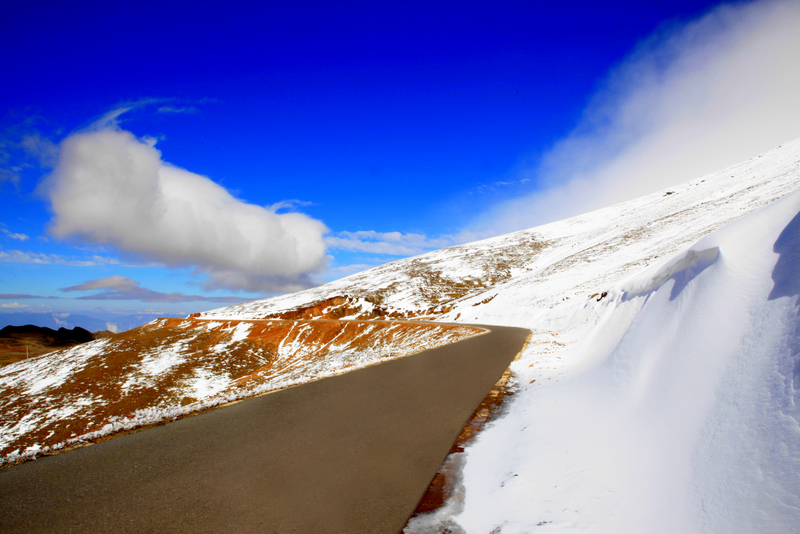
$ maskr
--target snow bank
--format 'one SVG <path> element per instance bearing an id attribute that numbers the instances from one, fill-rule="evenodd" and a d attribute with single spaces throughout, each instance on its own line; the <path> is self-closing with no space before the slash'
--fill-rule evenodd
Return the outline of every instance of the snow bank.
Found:
<path id="1" fill-rule="evenodd" d="M 579 342 L 560 354 L 567 363 L 560 374 L 550 376 L 531 361 L 539 357 L 534 349 L 514 365 L 521 387 L 506 416 L 485 431 L 468 451 L 462 480 L 465 490 L 462 510 L 451 517 L 469 533 L 570 531 L 622 533 L 629 532 L 796 532 L 800 523 L 800 294 L 800 193 L 795 193 L 709 235 L 665 263 L 642 272 L 611 289 L 606 299 L 590 301 L 589 319 L 576 313 Z"/>

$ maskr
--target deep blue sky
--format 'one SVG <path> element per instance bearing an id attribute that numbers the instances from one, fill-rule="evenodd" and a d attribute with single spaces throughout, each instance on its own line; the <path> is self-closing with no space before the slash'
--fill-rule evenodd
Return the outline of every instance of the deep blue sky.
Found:
<path id="1" fill-rule="evenodd" d="M 211 178 L 248 203 L 266 205 L 293 198 L 304 202 L 297 209 L 322 222 L 334 232 L 357 231 L 420 233 L 432 238 L 458 232 L 483 206 L 537 185 L 517 183 L 519 166 L 529 163 L 575 127 L 589 99 L 610 70 L 655 30 L 699 16 L 717 2 L 687 0 L 667 2 L 428 2 L 387 4 L 380 2 L 308 3 L 168 2 L 4 2 L 0 8 L 2 82 L 0 92 L 5 180 L 0 181 L 0 221 L 8 232 L 0 243 L 6 261 L 0 264 L 0 293 L 63 297 L 46 303 L 49 309 L 130 308 L 185 312 L 218 306 L 207 302 L 75 301 L 59 289 L 106 276 L 124 275 L 155 291 L 205 295 L 231 295 L 231 291 L 205 292 L 190 271 L 146 265 L 112 247 L 37 238 L 48 235 L 48 201 L 33 192 L 48 168 L 17 148 L 22 136 L 35 132 L 56 143 L 124 103 L 157 100 L 123 115 L 119 127 L 140 136 L 153 136 L 164 161 Z M 11 250 L 79 258 L 94 254 L 120 259 L 124 265 L 78 266 L 26 263 L 9 257 Z M 351 264 L 372 264 L 398 256 L 330 250 L 333 270 L 316 276 L 333 279 Z M 8 299 L 0 302 L 44 310 L 41 300 Z M 8 237 L 8 233 L 27 234 L 25 242 Z M 241 298 L 263 295 L 246 291 Z"/>

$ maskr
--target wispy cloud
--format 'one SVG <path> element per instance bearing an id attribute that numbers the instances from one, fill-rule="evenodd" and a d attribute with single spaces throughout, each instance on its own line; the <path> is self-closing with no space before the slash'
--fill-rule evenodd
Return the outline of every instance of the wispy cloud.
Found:
<path id="1" fill-rule="evenodd" d="M 179 292 L 163 293 L 142 287 L 139 282 L 124 276 L 116 275 L 92 280 L 79 285 L 63 288 L 63 292 L 86 291 L 98 291 L 94 294 L 76 297 L 80 300 L 138 300 L 144 302 L 159 302 L 163 303 L 190 302 L 202 301 L 220 303 L 235 303 L 250 300 L 235 296 L 210 297 L 199 295 L 187 295 Z"/>
<path id="2" fill-rule="evenodd" d="M 0 231 L 8 237 L 8 238 L 20 241 L 25 241 L 29 239 L 29 236 L 25 234 L 12 232 L 5 228 L 0 228 Z"/>
<path id="3" fill-rule="evenodd" d="M 269 209 L 243 202 L 208 178 L 168 164 L 161 159 L 161 153 L 153 145 L 118 127 L 119 117 L 138 103 L 109 112 L 89 129 L 69 136 L 61 143 L 58 164 L 43 187 L 54 212 L 50 233 L 59 238 L 76 238 L 89 243 L 111 245 L 119 250 L 146 260 L 155 260 L 174 267 L 193 266 L 200 273 L 207 275 L 206 286 L 257 291 L 291 291 L 314 285 L 310 275 L 322 270 L 326 265 L 323 235 L 328 231 L 323 223 L 301 213 L 278 214 Z"/>
<path id="4" fill-rule="evenodd" d="M 51 254 L 31 252 L 16 250 L 0 251 L 0 262 L 11 263 L 50 264 L 86 267 L 102 265 L 112 265 L 119 264 L 119 261 L 113 258 L 98 256 L 93 256 L 86 258 L 71 258 L 55 254 Z"/>
<path id="5" fill-rule="evenodd" d="M 120 117 L 125 114 L 135 110 L 140 110 L 149 106 L 162 104 L 175 101 L 175 98 L 143 98 L 138 100 L 122 102 L 115 107 L 90 123 L 87 127 L 81 129 L 79 132 L 87 132 L 119 128 L 121 122 Z"/>
<path id="6" fill-rule="evenodd" d="M 10 300 L 33 299 L 56 299 L 60 297 L 46 297 L 38 295 L 24 294 L 0 294 L 0 300 Z"/>
<path id="7" fill-rule="evenodd" d="M 13 302 L 11 303 L 4 303 L 0 304 L 0 308 L 11 309 L 15 309 L 28 308 L 29 306 L 25 304 L 20 304 L 17 302 Z"/>
<path id="8" fill-rule="evenodd" d="M 368 269 L 389 261 L 392 261 L 393 258 L 383 261 L 377 261 L 373 263 L 356 263 L 329 267 L 325 272 L 321 274 L 320 279 L 327 281 L 333 281 Z"/>
<path id="9" fill-rule="evenodd" d="M 16 187 L 19 185 L 20 177 L 19 173 L 17 170 L 5 168 L 0 168 L 0 183 L 7 182 L 11 184 Z"/>
<path id="10" fill-rule="evenodd" d="M 280 210 L 293 211 L 300 207 L 314 206 L 316 204 L 314 202 L 295 199 L 286 199 L 273 204 L 267 207 L 268 210 L 272 212 L 277 212 Z"/>
<path id="11" fill-rule="evenodd" d="M 483 194 L 506 190 L 513 187 L 518 187 L 527 184 L 532 181 L 530 178 L 520 178 L 513 180 L 497 181 L 478 184 L 473 192 L 472 190 L 469 194 Z"/>
<path id="12" fill-rule="evenodd" d="M 800 2 L 780 0 L 721 5 L 697 20 L 665 29 L 648 38 L 610 75 L 586 109 L 578 127 L 520 176 L 534 179 L 537 189 L 526 195 L 493 206 L 476 220 L 471 228 L 501 233 L 525 228 L 652 192 L 702 175 L 753 156 L 800 135 Z"/>
<path id="13" fill-rule="evenodd" d="M 197 108 L 193 106 L 178 106 L 166 105 L 158 107 L 157 112 L 164 114 L 177 114 L 194 113 L 199 112 Z"/>
<path id="14" fill-rule="evenodd" d="M 32 173 L 38 178 L 42 168 L 51 168 L 57 157 L 57 145 L 46 136 L 42 134 L 39 128 L 47 124 L 40 116 L 30 116 L 14 124 L 7 125 L 0 130 L 0 182 L 10 182 L 17 188 L 22 177 Z"/>
<path id="15" fill-rule="evenodd" d="M 123 121 L 122 116 L 129 113 L 147 108 L 151 109 L 156 106 L 155 112 L 161 114 L 191 114 L 199 112 L 199 108 L 193 104 L 199 105 L 218 101 L 217 100 L 208 98 L 188 101 L 172 97 L 152 98 L 143 98 L 136 100 L 120 102 L 111 110 L 107 112 L 84 128 L 80 131 L 87 131 L 119 128 Z"/>
<path id="16" fill-rule="evenodd" d="M 430 238 L 423 234 L 392 232 L 379 232 L 370 230 L 351 232 L 346 231 L 333 233 L 325 238 L 325 242 L 331 249 L 335 249 L 356 252 L 362 252 L 400 256 L 413 255 L 457 244 L 457 240 L 451 236 L 447 236 L 435 238 Z"/>
<path id="17" fill-rule="evenodd" d="M 36 158 L 41 166 L 47 168 L 52 168 L 58 160 L 58 146 L 54 142 L 37 131 L 34 132 L 23 135 L 20 145 L 29 156 Z"/>

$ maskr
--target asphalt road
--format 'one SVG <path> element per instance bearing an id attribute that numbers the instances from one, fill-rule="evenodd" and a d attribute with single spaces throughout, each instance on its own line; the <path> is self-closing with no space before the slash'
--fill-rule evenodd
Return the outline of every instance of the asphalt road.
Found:
<path id="1" fill-rule="evenodd" d="M 530 331 L 518 328 L 488 327 L 489 333 L 404 358 L 273 393 L 65 453 L 29 462 L 0 471 L 0 532 L 201 532 L 394 533 L 401 530 L 464 425 L 523 345 Z"/>

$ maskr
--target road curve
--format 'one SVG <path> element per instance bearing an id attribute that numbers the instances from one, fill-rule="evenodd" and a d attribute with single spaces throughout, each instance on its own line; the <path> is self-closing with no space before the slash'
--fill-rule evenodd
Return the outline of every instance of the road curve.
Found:
<path id="1" fill-rule="evenodd" d="M 401 530 L 465 423 L 520 350 L 530 331 L 520 328 L 485 326 L 489 333 L 399 359 L 269 394 L 62 454 L 0 470 L 0 532 L 292 532 L 393 533 Z"/>

